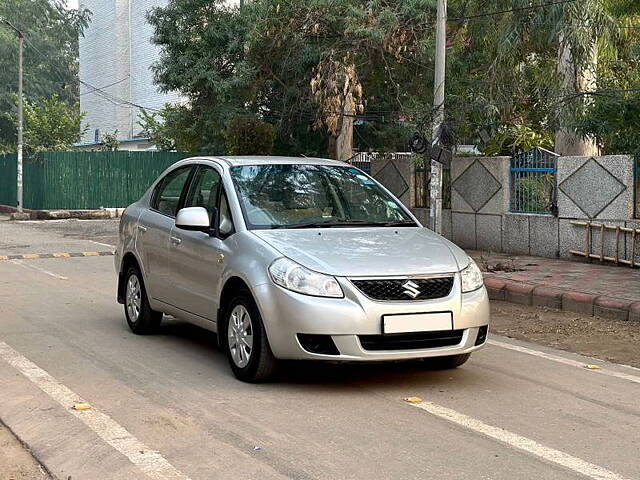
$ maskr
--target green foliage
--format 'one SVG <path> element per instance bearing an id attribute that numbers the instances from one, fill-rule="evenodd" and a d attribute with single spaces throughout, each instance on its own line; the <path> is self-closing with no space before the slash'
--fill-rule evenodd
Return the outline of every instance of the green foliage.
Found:
<path id="1" fill-rule="evenodd" d="M 62 101 L 70 105 L 78 102 L 79 89 L 78 80 L 78 38 L 88 21 L 90 14 L 87 10 L 64 9 L 65 0 L 1 0 L 0 5 L 0 19 L 5 19 L 25 33 L 24 66 L 24 98 L 33 104 L 39 104 L 42 100 L 52 98 L 55 94 Z M 0 24 L 0 57 L 2 61 L 0 72 L 0 150 L 15 151 L 17 131 L 16 123 L 18 80 L 18 35 L 6 25 Z"/>
<path id="2" fill-rule="evenodd" d="M 624 30 L 614 44 L 615 56 L 602 58 L 598 65 L 598 94 L 586 96 L 585 108 L 575 117 L 572 125 L 582 134 L 594 137 L 606 154 L 640 154 L 640 44 L 637 32 L 640 32 L 640 5 L 635 5 L 638 16 L 626 18 L 623 24 Z M 623 2 L 618 8 L 625 7 Z"/>
<path id="3" fill-rule="evenodd" d="M 163 8 L 155 8 L 148 17 L 155 30 L 154 40 L 162 49 L 163 55 L 154 69 L 157 82 L 162 89 L 179 91 L 189 99 L 188 116 L 202 138 L 195 151 L 221 154 L 225 149 L 224 131 L 233 117 L 248 114 L 274 125 L 277 131 L 274 154 L 326 155 L 328 131 L 335 131 L 332 117 L 349 105 L 351 94 L 355 103 L 362 103 L 365 115 L 384 116 L 396 122 L 400 112 L 407 110 L 425 111 L 425 103 L 430 103 L 431 38 L 435 3 L 431 0 L 375 0 L 366 4 L 352 0 L 313 0 L 286 2 L 278 0 L 257 0 L 246 2 L 243 8 L 228 6 L 219 0 L 175 0 Z M 373 149 L 378 149 L 387 139 L 376 130 L 369 140 Z M 349 94 L 344 94 L 342 87 L 345 78 L 350 80 Z"/>
<path id="4" fill-rule="evenodd" d="M 118 130 L 113 131 L 115 132 L 109 133 L 103 133 L 99 149 L 101 151 L 116 151 L 119 149 Z"/>
<path id="5" fill-rule="evenodd" d="M 518 124 L 514 125 L 501 126 L 483 147 L 482 152 L 486 155 L 490 156 L 497 155 L 505 155 L 510 156 L 516 153 L 530 150 L 531 148 L 538 147 L 549 149 L 553 149 L 553 138 L 550 133 L 540 133 L 525 125 Z"/>
<path id="6" fill-rule="evenodd" d="M 24 110 L 25 128 L 24 137 L 26 150 L 31 152 L 54 151 L 62 151 L 69 150 L 73 144 L 79 141 L 82 133 L 86 132 L 87 126 L 82 127 L 82 121 L 85 115 L 80 110 L 78 103 L 70 105 L 59 99 L 57 94 L 50 98 L 42 100 L 37 104 L 25 101 Z"/>
<path id="7" fill-rule="evenodd" d="M 176 151 L 197 154 L 202 151 L 202 144 L 208 137 L 207 132 L 202 130 L 203 122 L 198 122 L 194 117 L 192 109 L 187 106 L 181 105 L 166 104 L 158 113 L 152 113 L 142 110 L 140 114 L 141 119 L 138 123 L 143 130 L 143 134 L 149 137 L 151 142 L 161 151 Z"/>
<path id="8" fill-rule="evenodd" d="M 226 147 L 229 154 L 234 155 L 270 155 L 272 152 L 277 132 L 274 126 L 251 116 L 237 116 L 230 122 L 226 129 L 224 134 Z"/>
<path id="9" fill-rule="evenodd" d="M 492 131 L 505 126 L 525 125 L 538 132 L 550 134 L 560 128 L 573 128 L 575 119 L 583 114 L 590 104 L 588 97 L 566 89 L 559 74 L 558 55 L 561 42 L 569 46 L 573 59 L 573 68 L 580 72 L 595 72 L 594 53 L 597 49 L 597 89 L 603 89 L 601 77 L 615 71 L 609 61 L 619 57 L 624 50 L 637 45 L 640 33 L 631 16 L 639 13 L 638 1 L 633 0 L 583 0 L 574 2 L 549 5 L 544 8 L 525 8 L 498 15 L 487 15 L 456 24 L 449 32 L 451 48 L 448 54 L 449 70 L 447 90 L 447 106 L 449 118 L 459 136 L 477 143 L 479 131 Z M 449 18 L 479 15 L 527 7 L 531 3 L 509 0 L 452 0 L 449 5 Z"/>
<path id="10" fill-rule="evenodd" d="M 242 8 L 227 5 L 221 0 L 174 0 L 165 7 L 154 9 L 149 18 L 155 29 L 154 41 L 162 48 L 162 57 L 154 69 L 159 86 L 166 91 L 179 91 L 189 100 L 188 105 L 158 115 L 167 127 L 149 124 L 148 131 L 156 131 L 159 148 L 185 150 L 196 153 L 224 153 L 226 149 L 224 132 L 231 119 L 248 114 L 276 126 L 275 154 L 326 155 L 329 135 L 338 129 L 345 106 L 357 112 L 354 142 L 361 150 L 400 151 L 415 128 L 429 137 L 432 107 L 435 0 L 291 0 L 248 0 Z M 594 133 L 608 151 L 616 151 L 633 141 L 634 122 L 624 125 L 624 113 L 616 110 L 622 96 L 594 99 L 565 90 L 558 72 L 558 53 L 561 40 L 570 46 L 576 70 L 593 69 L 593 48 L 598 47 L 598 88 L 640 88 L 640 84 L 622 87 L 624 80 L 614 72 L 638 72 L 637 56 L 640 32 L 637 20 L 640 10 L 636 0 L 586 0 L 525 9 L 531 2 L 508 0 L 450 0 L 447 45 L 446 123 L 458 143 L 480 143 L 481 132 L 497 132 L 488 150 L 506 154 L 536 145 L 552 149 L 551 136 L 559 128 L 579 128 L 581 132 Z M 517 10 L 463 21 L 454 19 L 513 9 Z M 631 116 L 635 107 L 629 95 L 622 108 Z M 607 115 L 606 121 L 598 122 L 598 115 Z M 409 120 L 400 125 L 399 115 Z"/>
<path id="11" fill-rule="evenodd" d="M 530 213 L 549 213 L 553 201 L 552 197 L 554 189 L 554 177 L 548 173 L 543 175 L 528 176 L 515 180 L 513 188 L 512 201 L 516 201 L 515 211 Z"/>

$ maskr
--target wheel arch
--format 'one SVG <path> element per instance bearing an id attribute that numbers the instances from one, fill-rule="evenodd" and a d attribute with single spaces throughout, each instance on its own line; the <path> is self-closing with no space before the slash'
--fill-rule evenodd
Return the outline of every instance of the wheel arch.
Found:
<path id="1" fill-rule="evenodd" d="M 217 324 L 218 342 L 221 346 L 220 340 L 224 327 L 224 318 L 227 305 L 231 302 L 235 295 L 242 291 L 248 292 L 256 303 L 257 304 L 256 298 L 249 285 L 244 279 L 237 275 L 233 275 L 225 281 L 221 291 L 218 305 L 217 318 Z"/>
<path id="2" fill-rule="evenodd" d="M 124 304 L 124 298 L 126 282 L 125 276 L 127 271 L 131 266 L 135 266 L 142 273 L 141 265 L 137 258 L 133 252 L 127 252 L 122 258 L 120 270 L 118 275 L 117 298 L 118 303 Z"/>

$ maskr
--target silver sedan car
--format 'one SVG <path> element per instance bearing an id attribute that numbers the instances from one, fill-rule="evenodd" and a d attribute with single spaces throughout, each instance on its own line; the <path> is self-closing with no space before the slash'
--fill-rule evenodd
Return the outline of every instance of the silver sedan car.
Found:
<path id="1" fill-rule="evenodd" d="M 265 157 L 201 157 L 183 160 L 168 168 L 140 199 L 126 209 L 121 219 L 115 265 L 118 275 L 118 301 L 124 305 L 125 317 L 133 333 L 146 334 L 156 331 L 164 313 L 216 332 L 220 347 L 225 351 L 234 374 L 241 380 L 253 382 L 270 380 L 282 360 L 379 361 L 435 357 L 431 363 L 447 369 L 462 365 L 486 341 L 489 319 L 488 299 L 480 270 L 465 252 L 446 239 L 423 227 L 405 206 L 366 173 L 346 163 L 325 159 Z"/>

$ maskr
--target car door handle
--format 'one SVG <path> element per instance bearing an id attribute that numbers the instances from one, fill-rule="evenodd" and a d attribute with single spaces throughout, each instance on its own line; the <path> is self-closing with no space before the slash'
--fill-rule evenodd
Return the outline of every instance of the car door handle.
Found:
<path id="1" fill-rule="evenodd" d="M 138 225 L 137 227 L 138 229 L 141 233 L 145 233 L 147 231 L 147 227 L 146 227 L 142 225 Z"/>
<path id="2" fill-rule="evenodd" d="M 172 243 L 177 246 L 178 244 L 179 246 L 182 242 L 182 239 L 179 238 L 174 236 L 171 236 L 170 238 Z"/>

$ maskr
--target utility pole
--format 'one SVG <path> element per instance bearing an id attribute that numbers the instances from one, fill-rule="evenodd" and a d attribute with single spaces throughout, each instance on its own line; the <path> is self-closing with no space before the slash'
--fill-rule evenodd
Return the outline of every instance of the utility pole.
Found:
<path id="1" fill-rule="evenodd" d="M 18 125 L 17 132 L 18 136 L 17 155 L 17 207 L 19 212 L 23 212 L 23 60 L 24 38 L 24 34 L 8 21 L 4 20 L 2 21 L 17 33 L 19 41 L 19 56 L 18 101 Z"/>
<path id="2" fill-rule="evenodd" d="M 436 40 L 435 70 L 434 79 L 434 105 L 433 116 L 432 147 L 436 147 L 440 142 L 441 128 L 444 122 L 445 79 L 446 59 L 446 33 L 447 11 L 447 0 L 438 0 L 437 7 Z M 430 207 L 431 227 L 437 233 L 442 233 L 442 188 L 443 166 L 441 162 L 431 159 L 430 194 Z"/>

